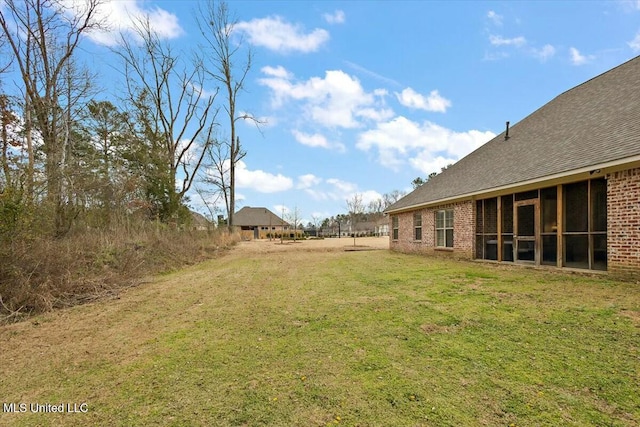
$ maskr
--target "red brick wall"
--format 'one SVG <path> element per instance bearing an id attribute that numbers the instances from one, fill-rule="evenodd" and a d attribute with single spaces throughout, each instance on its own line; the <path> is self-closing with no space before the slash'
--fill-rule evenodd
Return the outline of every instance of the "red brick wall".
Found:
<path id="1" fill-rule="evenodd" d="M 607 223 L 608 269 L 612 274 L 624 276 L 634 276 L 640 279 L 640 168 L 610 174 L 607 181 Z"/>
<path id="2" fill-rule="evenodd" d="M 416 211 L 412 211 L 399 214 L 399 237 L 397 241 L 392 239 L 392 233 L 390 233 L 390 249 L 402 252 L 414 252 L 445 255 L 454 257 L 471 259 L 473 255 L 475 233 L 474 232 L 474 214 L 475 204 L 471 201 L 456 203 L 418 210 L 422 213 L 422 241 L 414 241 L 414 233 L 413 216 Z M 454 209 L 454 228 L 453 249 L 435 249 L 435 212 L 443 209 Z M 392 228 L 391 215 L 390 215 L 389 223 Z"/>

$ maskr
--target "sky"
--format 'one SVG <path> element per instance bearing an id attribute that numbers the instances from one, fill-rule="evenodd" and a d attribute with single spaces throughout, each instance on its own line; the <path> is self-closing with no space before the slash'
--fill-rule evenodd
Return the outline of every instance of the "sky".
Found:
<path id="1" fill-rule="evenodd" d="M 410 191 L 412 180 L 441 170 L 504 131 L 506 121 L 515 124 L 563 92 L 640 54 L 640 1 L 516 1 L 494 2 L 470 1 L 228 1 L 231 12 L 237 17 L 236 33 L 253 52 L 253 61 L 236 109 L 253 115 L 263 122 L 257 129 L 254 123 L 239 123 L 238 132 L 247 154 L 238 165 L 236 195 L 238 206 L 267 207 L 278 214 L 296 209 L 306 221 L 347 212 L 347 200 L 359 193 L 366 204 L 393 190 Z M 117 61 L 112 51 L 120 32 L 131 35 L 131 16 L 147 16 L 158 34 L 186 56 L 200 41 L 195 19 L 200 1 L 112 0 L 103 5 L 100 14 L 110 25 L 110 31 L 92 33 L 81 43 L 88 67 L 100 69 L 99 84 L 105 88 L 97 97 L 109 98 L 119 75 L 114 69 Z M 192 208 L 206 213 L 198 195 L 191 194 Z"/>

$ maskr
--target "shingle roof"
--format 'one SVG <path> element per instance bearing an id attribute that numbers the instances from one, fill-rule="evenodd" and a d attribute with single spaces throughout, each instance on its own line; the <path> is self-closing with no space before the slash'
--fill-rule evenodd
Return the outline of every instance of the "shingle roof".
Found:
<path id="1" fill-rule="evenodd" d="M 282 220 L 282 219 L 266 208 L 262 207 L 246 207 L 246 206 L 235 213 L 233 222 L 235 226 L 272 226 L 289 225 L 288 223 Z"/>
<path id="2" fill-rule="evenodd" d="M 640 155 L 640 56 L 631 60 L 563 93 L 509 129 L 509 137 L 506 141 L 504 132 L 488 142 L 388 208 L 385 212 L 392 212 L 416 206 L 534 180 Z"/>

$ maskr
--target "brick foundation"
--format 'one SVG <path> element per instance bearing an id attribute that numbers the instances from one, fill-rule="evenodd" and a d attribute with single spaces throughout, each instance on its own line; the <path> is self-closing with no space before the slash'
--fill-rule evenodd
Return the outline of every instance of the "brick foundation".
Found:
<path id="1" fill-rule="evenodd" d="M 637 168 L 610 174 L 607 181 L 607 237 L 608 269 L 613 275 L 640 279 L 640 168 Z"/>

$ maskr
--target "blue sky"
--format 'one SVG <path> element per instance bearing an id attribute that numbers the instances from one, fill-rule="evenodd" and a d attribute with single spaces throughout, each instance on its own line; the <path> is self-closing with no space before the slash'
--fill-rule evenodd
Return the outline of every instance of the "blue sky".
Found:
<path id="1" fill-rule="evenodd" d="M 265 206 L 280 214 L 282 204 L 289 209 L 297 208 L 306 220 L 313 215 L 323 217 L 346 212 L 346 199 L 362 193 L 365 203 L 391 190 L 410 190 L 413 178 L 423 176 L 459 159 L 504 130 L 506 120 L 514 124 L 562 92 L 640 54 L 640 0 L 630 1 L 509 2 L 347 1 L 229 1 L 230 10 L 239 18 L 237 29 L 253 52 L 255 59 L 237 107 L 266 121 L 260 131 L 243 123 L 238 131 L 247 154 L 238 169 L 238 206 Z M 198 1 L 110 1 L 103 11 L 112 25 L 113 33 L 94 34 L 82 43 L 91 67 L 105 69 L 101 77 L 105 99 L 113 95 L 109 91 L 122 85 L 112 81 L 118 74 L 106 71 L 116 60 L 106 47 L 113 43 L 116 30 L 128 32 L 129 14 L 148 14 L 156 31 L 185 53 L 198 43 L 199 34 L 194 19 Z M 201 203 L 195 195 L 192 205 Z"/>

